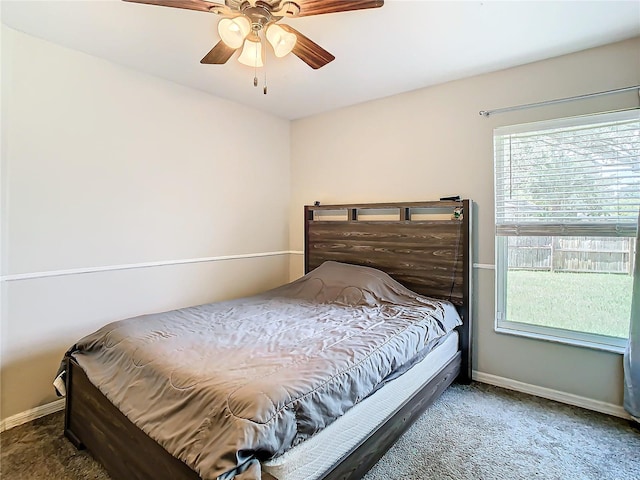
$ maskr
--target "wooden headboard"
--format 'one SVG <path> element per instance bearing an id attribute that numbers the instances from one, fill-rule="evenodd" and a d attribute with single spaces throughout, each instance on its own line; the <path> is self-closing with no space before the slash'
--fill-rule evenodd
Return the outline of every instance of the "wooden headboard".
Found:
<path id="1" fill-rule="evenodd" d="M 471 297 L 472 247 L 471 234 L 472 202 L 468 200 L 455 201 L 443 201 L 305 206 L 305 274 L 329 260 L 372 267 L 383 271 L 408 288 L 423 295 L 450 301 L 456 305 L 464 323 L 460 329 L 463 369 L 461 376 L 471 378 Z"/>

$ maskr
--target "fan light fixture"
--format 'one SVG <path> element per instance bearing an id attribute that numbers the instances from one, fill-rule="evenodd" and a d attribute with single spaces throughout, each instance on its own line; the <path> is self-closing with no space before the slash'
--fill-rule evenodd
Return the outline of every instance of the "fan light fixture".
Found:
<path id="1" fill-rule="evenodd" d="M 242 15 L 234 18 L 222 18 L 218 24 L 218 32 L 221 38 L 228 47 L 235 49 L 240 48 L 243 44 L 245 39 L 251 30 L 251 25 L 249 19 Z"/>
<path id="2" fill-rule="evenodd" d="M 258 36 L 256 34 L 245 39 L 243 49 L 238 59 L 239 62 L 250 67 L 263 67 L 264 65 L 262 55 L 262 45 Z"/>
<path id="3" fill-rule="evenodd" d="M 262 44 L 259 34 L 263 29 L 263 24 L 258 22 L 252 23 L 249 18 L 244 15 L 240 15 L 232 18 L 222 18 L 218 24 L 218 32 L 225 45 L 234 50 L 243 47 L 241 54 L 238 59 L 240 63 L 253 67 L 263 67 Z M 296 35 L 285 30 L 281 26 L 271 23 L 265 29 L 265 37 L 273 48 L 276 57 L 281 58 L 290 53 L 296 45 L 297 39 Z"/>
<path id="4" fill-rule="evenodd" d="M 276 57 L 284 57 L 292 51 L 296 44 L 297 38 L 295 34 L 287 32 L 277 24 L 270 24 L 266 30 L 266 37 L 273 47 Z"/>

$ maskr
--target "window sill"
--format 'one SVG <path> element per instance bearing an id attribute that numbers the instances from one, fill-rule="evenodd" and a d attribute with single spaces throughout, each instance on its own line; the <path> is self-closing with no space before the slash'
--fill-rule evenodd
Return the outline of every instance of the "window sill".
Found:
<path id="1" fill-rule="evenodd" d="M 501 322 L 501 325 L 495 327 L 495 332 L 498 333 L 518 336 L 568 345 L 619 354 L 624 354 L 628 340 L 612 337 L 576 332 L 569 332 L 564 330 L 538 326 L 509 322 Z"/>

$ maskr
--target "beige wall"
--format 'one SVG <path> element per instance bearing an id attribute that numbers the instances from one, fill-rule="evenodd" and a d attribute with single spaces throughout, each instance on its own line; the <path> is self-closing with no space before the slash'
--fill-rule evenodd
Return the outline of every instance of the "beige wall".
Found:
<path id="1" fill-rule="evenodd" d="M 327 203 L 427 200 L 456 194 L 476 201 L 475 235 L 476 263 L 492 265 L 494 260 L 492 129 L 498 126 L 639 106 L 638 93 L 633 92 L 485 117 L 480 116 L 478 111 L 566 97 L 640 84 L 640 38 L 616 44 L 399 95 L 292 122 L 291 135 L 291 249 L 303 249 L 302 206 L 317 200 Z M 613 405 L 622 405 L 622 366 L 621 355 L 494 333 L 494 272 L 490 269 L 474 269 L 476 306 L 475 369 L 480 372 Z M 291 264 L 292 279 L 302 273 L 302 258 L 296 255 Z"/>
<path id="2" fill-rule="evenodd" d="M 2 247 L 1 394 L 2 419 L 55 400 L 51 382 L 65 350 L 79 338 L 111 320 L 257 292 L 288 280 L 288 255 L 136 268 L 146 262 L 175 261 L 288 250 L 289 176 L 289 122 L 73 51 L 2 27 Z M 135 267 L 130 269 L 19 280 L 14 275 L 119 265 Z M 263 148 L 258 152 L 248 147 L 254 142 Z"/>

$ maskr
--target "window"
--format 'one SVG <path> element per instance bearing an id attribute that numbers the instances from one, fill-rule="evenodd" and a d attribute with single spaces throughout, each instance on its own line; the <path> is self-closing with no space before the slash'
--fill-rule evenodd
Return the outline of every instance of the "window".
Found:
<path id="1" fill-rule="evenodd" d="M 640 206 L 640 109 L 497 128 L 494 133 L 496 253 L 496 330 L 619 351 L 628 338 L 638 213 Z"/>

